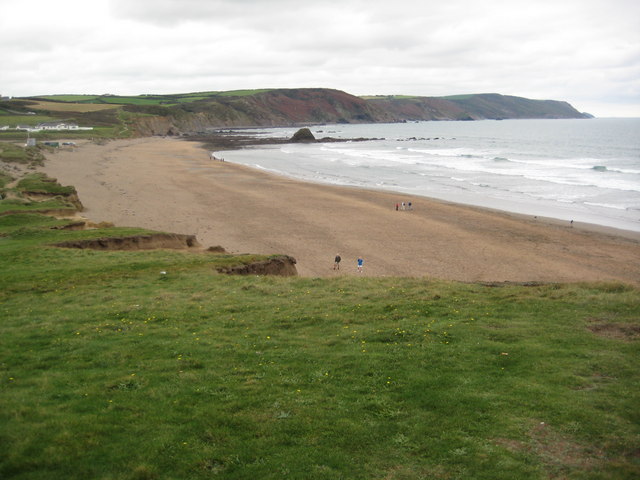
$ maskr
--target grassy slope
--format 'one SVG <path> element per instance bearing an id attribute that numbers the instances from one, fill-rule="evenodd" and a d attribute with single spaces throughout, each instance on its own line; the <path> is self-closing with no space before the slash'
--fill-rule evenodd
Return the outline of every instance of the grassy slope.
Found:
<path id="1" fill-rule="evenodd" d="M 639 326 L 640 291 L 620 285 L 564 285 L 491 287 L 415 279 L 229 277 L 213 273 L 217 263 L 238 261 L 230 257 L 173 251 L 107 252 L 56 249 L 47 244 L 80 236 L 128 235 L 136 230 L 70 232 L 45 229 L 46 218 L 25 215 L 0 218 L 0 477 L 19 479 L 180 479 L 221 478 L 390 479 L 443 478 L 450 479 L 637 478 L 640 472 L 636 448 L 640 441 L 638 341 L 600 337 L 587 328 L 606 323 L 622 329 Z"/>
<path id="2" fill-rule="evenodd" d="M 269 91 L 270 89 L 240 90 L 221 92 L 198 92 L 182 94 L 125 96 L 107 95 L 53 95 L 11 100 L 0 104 L 0 126 L 8 125 L 13 128 L 17 125 L 25 125 L 34 126 L 41 122 L 59 120 L 73 121 L 82 126 L 93 126 L 91 131 L 68 131 L 54 132 L 50 131 L 32 132 L 30 136 L 43 140 L 62 138 L 68 139 L 89 138 L 93 139 L 112 138 L 128 138 L 132 133 L 128 125 L 138 117 L 150 115 L 166 115 L 170 113 L 169 107 L 187 104 L 198 101 L 230 97 L 243 97 Z M 24 140 L 27 136 L 26 132 L 9 131 L 0 131 L 0 140 Z M 155 110 L 149 112 L 137 111 L 135 107 L 139 109 L 150 108 Z"/>
<path id="3" fill-rule="evenodd" d="M 78 208 L 68 197 L 76 194 L 75 188 L 71 186 L 62 186 L 54 179 L 48 178 L 45 174 L 39 173 L 24 174 L 19 180 L 3 172 L 0 176 L 0 215 L 24 213 L 45 213 L 53 211 L 61 212 L 65 211 L 72 216 Z M 30 147 L 26 148 L 16 147 L 8 143 L 0 143 L 0 160 L 9 164 L 14 163 L 29 164 L 30 167 L 40 164 L 44 158 L 39 147 Z M 35 193 L 43 198 L 34 201 L 29 197 Z M 27 224 L 34 223 L 32 218 Z M 17 214 L 18 219 L 23 218 Z"/>

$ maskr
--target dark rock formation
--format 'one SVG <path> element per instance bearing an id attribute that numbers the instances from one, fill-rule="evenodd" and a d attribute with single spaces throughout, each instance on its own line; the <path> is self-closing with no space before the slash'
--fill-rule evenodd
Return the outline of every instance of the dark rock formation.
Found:
<path id="1" fill-rule="evenodd" d="M 290 141 L 294 143 L 312 143 L 316 141 L 315 137 L 309 128 L 301 128 L 293 135 Z"/>

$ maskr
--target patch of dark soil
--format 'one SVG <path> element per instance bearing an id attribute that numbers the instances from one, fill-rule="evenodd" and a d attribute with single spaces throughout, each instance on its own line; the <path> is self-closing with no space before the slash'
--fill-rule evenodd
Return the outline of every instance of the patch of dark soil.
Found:
<path id="1" fill-rule="evenodd" d="M 486 287 L 490 287 L 495 288 L 511 286 L 536 287 L 547 285 L 545 282 L 531 281 L 518 282 L 510 281 L 503 281 L 501 282 L 480 282 L 479 284 Z M 477 283 L 476 281 L 472 283 Z"/>
<path id="2" fill-rule="evenodd" d="M 544 422 L 537 422 L 529 432 L 528 438 L 521 440 L 507 439 L 503 438 L 494 440 L 497 444 L 513 452 L 522 452 L 535 454 L 543 464 L 548 473 L 550 478 L 566 478 L 565 475 L 572 470 L 588 471 L 597 469 L 604 457 L 604 453 L 596 447 L 581 445 L 565 435 L 560 433 Z"/>
<path id="3" fill-rule="evenodd" d="M 266 260 L 249 264 L 218 268 L 218 272 L 225 274 L 242 275 L 266 275 L 289 276 L 297 276 L 298 272 L 295 266 L 296 260 L 292 257 L 285 255 L 274 257 Z"/>
<path id="4" fill-rule="evenodd" d="M 602 319 L 593 319 L 590 319 L 591 323 L 587 328 L 592 332 L 597 335 L 607 338 L 625 341 L 632 341 L 640 339 L 640 324 L 613 322 Z"/>
<path id="5" fill-rule="evenodd" d="M 138 250 L 161 249 L 183 249 L 201 246 L 197 242 L 195 235 L 169 234 L 160 233 L 156 234 L 141 235 L 122 237 L 108 237 L 96 239 L 79 240 L 63 242 L 53 245 L 62 248 L 92 249 L 99 250 Z"/>
<path id="6" fill-rule="evenodd" d="M 77 221 L 58 226 L 54 226 L 50 229 L 57 230 L 84 230 L 86 227 L 86 222 L 82 221 Z"/>

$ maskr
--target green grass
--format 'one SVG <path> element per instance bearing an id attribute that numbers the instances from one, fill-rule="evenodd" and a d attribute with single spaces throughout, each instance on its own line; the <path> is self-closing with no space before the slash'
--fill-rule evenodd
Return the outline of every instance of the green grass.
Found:
<path id="1" fill-rule="evenodd" d="M 12 176 L 6 173 L 2 172 L 0 172 L 0 189 L 5 187 L 7 184 L 11 183 L 14 179 Z"/>
<path id="2" fill-rule="evenodd" d="M 234 90 L 230 91 L 218 92 L 218 96 L 248 96 L 255 95 L 260 93 L 264 93 L 274 90 L 272 89 L 249 89 L 247 90 Z"/>
<path id="3" fill-rule="evenodd" d="M 0 176 L 0 188 L 2 188 L 3 196 L 0 200 L 0 216 L 4 215 L 41 212 L 45 213 L 55 211 L 59 212 L 64 211 L 71 215 L 77 211 L 79 207 L 73 204 L 72 196 L 77 192 L 73 186 L 62 186 L 54 179 L 49 178 L 45 174 L 37 172 L 23 175 L 12 189 L 5 188 L 7 183 L 13 180 L 10 176 Z M 36 195 L 39 199 L 32 199 Z"/>
<path id="4" fill-rule="evenodd" d="M 0 142 L 0 161 L 10 163 L 29 164 L 27 163 L 42 165 L 45 156 L 42 154 L 41 147 L 24 147 L 23 145 L 10 142 Z"/>
<path id="5" fill-rule="evenodd" d="M 73 215 L 77 210 L 75 206 L 68 202 L 59 198 L 43 201 L 31 201 L 19 198 L 15 199 L 8 198 L 6 199 L 0 200 L 0 215 L 7 215 L 13 213 L 29 213 L 59 211 L 57 212 L 66 211 L 69 215 Z"/>
<path id="6" fill-rule="evenodd" d="M 74 186 L 61 186 L 56 180 L 49 177 L 46 174 L 39 172 L 26 175 L 20 179 L 16 186 L 18 190 L 30 192 L 41 193 L 52 195 L 68 195 L 76 193 Z"/>
<path id="7" fill-rule="evenodd" d="M 461 94 L 459 95 L 453 95 L 441 97 L 442 98 L 448 100 L 467 100 L 472 98 L 476 95 L 470 94 Z"/>
<path id="8" fill-rule="evenodd" d="M 136 234 L 137 229 L 115 229 L 75 232 L 48 229 L 55 220 L 25 215 L 0 218 L 0 478 L 25 479 L 248 479 L 548 479 L 633 479 L 640 474 L 638 455 L 640 387 L 638 339 L 598 336 L 589 327 L 607 325 L 624 333 L 640 327 L 640 291 L 622 284 L 599 284 L 490 287 L 422 279 L 232 277 L 215 273 L 216 266 L 252 259 L 177 251 L 105 252 L 54 248 L 50 244 L 69 239 Z"/>
<path id="9" fill-rule="evenodd" d="M 56 119 L 49 115 L 44 114 L 28 115 L 20 115 L 7 112 L 0 121 L 0 125 L 8 125 L 12 128 L 14 128 L 18 125 L 25 125 L 34 126 L 40 123 L 48 121 L 52 121 Z M 20 132 L 22 133 L 26 136 L 26 132 Z"/>
<path id="10" fill-rule="evenodd" d="M 36 97 L 44 100 L 48 100 L 62 102 L 74 102 L 72 103 L 81 102 L 91 102 L 102 97 L 99 95 L 66 95 L 62 94 L 60 95 L 56 95 L 40 96 Z"/>
<path id="11" fill-rule="evenodd" d="M 156 94 L 127 96 L 111 95 L 54 95 L 33 97 L 34 100 L 39 100 L 52 101 L 64 103 L 110 104 L 119 105 L 172 105 L 223 96 L 248 96 L 270 91 L 272 89 L 247 89 L 244 90 L 196 92 L 181 94 Z"/>

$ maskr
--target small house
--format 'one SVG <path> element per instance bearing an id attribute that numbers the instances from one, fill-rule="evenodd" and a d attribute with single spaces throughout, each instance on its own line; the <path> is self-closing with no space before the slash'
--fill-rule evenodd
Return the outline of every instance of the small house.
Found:
<path id="1" fill-rule="evenodd" d="M 75 123 L 59 121 L 55 121 L 51 122 L 42 122 L 35 127 L 40 130 L 76 130 L 80 127 Z"/>

